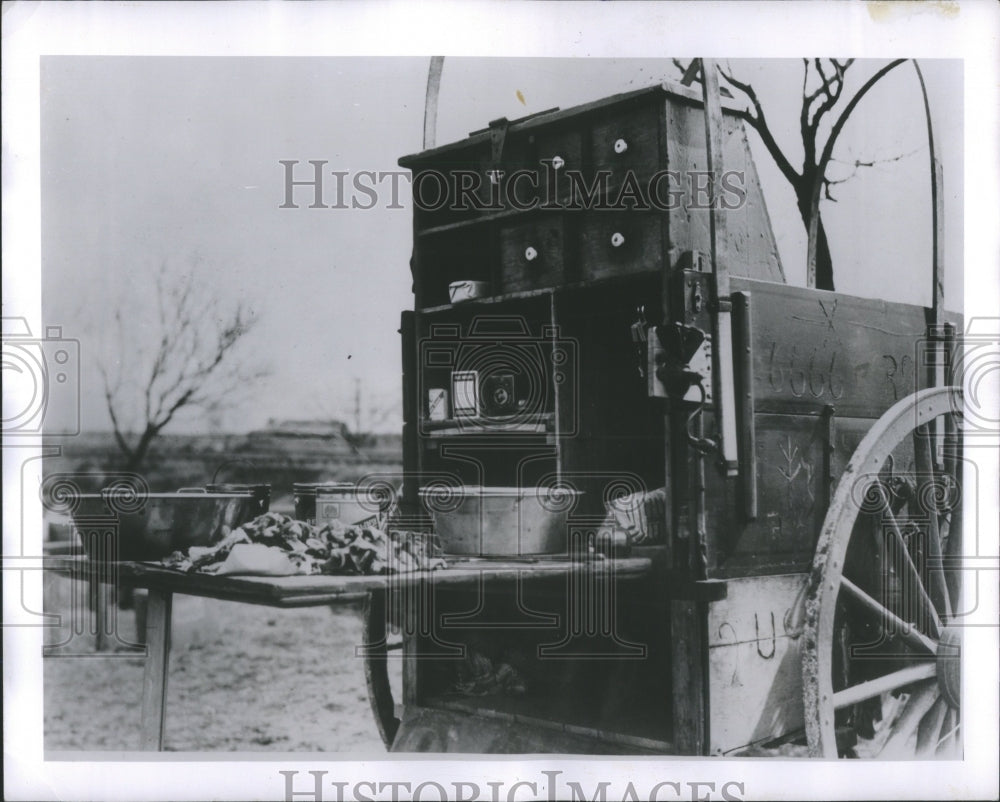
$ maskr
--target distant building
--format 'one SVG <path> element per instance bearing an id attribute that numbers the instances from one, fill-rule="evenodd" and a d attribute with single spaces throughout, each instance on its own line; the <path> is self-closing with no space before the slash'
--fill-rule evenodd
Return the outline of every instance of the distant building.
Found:
<path id="1" fill-rule="evenodd" d="M 266 428 L 252 431 L 246 436 L 248 450 L 265 451 L 292 452 L 303 457 L 322 454 L 327 457 L 350 457 L 358 455 L 357 440 L 350 432 L 346 424 L 336 420 L 284 420 L 270 419 Z"/>
<path id="2" fill-rule="evenodd" d="M 273 498 L 296 481 L 355 480 L 377 466 L 398 470 L 402 460 L 402 434 L 354 434 L 344 422 L 336 420 L 295 420 L 273 419 L 263 428 L 247 433 L 164 434 L 154 445 L 142 473 L 153 490 L 174 490 L 179 487 L 196 486 L 212 481 L 267 482 L 274 484 Z M 63 473 L 75 474 L 86 490 L 96 490 L 103 485 L 119 453 L 112 434 L 108 432 L 84 433 L 68 442 L 59 442 L 60 453 L 44 460 L 44 474 Z"/>
<path id="3" fill-rule="evenodd" d="M 345 437 L 349 435 L 349 430 L 346 423 L 335 419 L 325 420 L 282 420 L 271 418 L 264 429 L 252 431 L 249 436 L 253 436 L 263 434 L 276 436 L 299 437 Z"/>

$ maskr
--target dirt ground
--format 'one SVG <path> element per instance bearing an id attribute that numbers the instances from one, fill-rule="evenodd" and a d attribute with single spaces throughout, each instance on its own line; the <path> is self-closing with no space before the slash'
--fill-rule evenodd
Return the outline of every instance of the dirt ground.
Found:
<path id="1" fill-rule="evenodd" d="M 384 752 L 369 706 L 361 659 L 355 656 L 355 646 L 361 642 L 360 606 L 287 610 L 180 596 L 174 598 L 173 644 L 169 675 L 165 748 L 169 751 L 226 752 L 230 751 L 293 752 Z M 140 700 L 144 658 L 130 654 L 122 647 L 97 654 L 93 636 L 71 637 L 72 585 L 69 579 L 53 575 L 46 578 L 46 612 L 62 612 L 67 626 L 50 629 L 47 644 L 67 642 L 44 660 L 44 729 L 46 750 L 128 750 L 137 748 L 140 731 Z M 119 611 L 118 629 L 126 640 L 134 639 L 134 612 Z"/>
<path id="2" fill-rule="evenodd" d="M 182 596 L 174 597 L 165 743 L 166 752 L 228 752 L 381 753 L 385 751 L 371 714 L 361 660 L 354 652 L 361 639 L 361 605 L 282 610 L 266 607 Z M 47 630 L 46 644 L 54 645 L 44 662 L 44 734 L 46 751 L 117 751 L 138 749 L 140 730 L 140 702 L 144 657 L 132 655 L 123 644 L 96 653 L 93 635 L 72 636 L 74 585 L 66 576 L 46 575 L 45 611 L 60 613 L 66 625 Z M 803 756 L 803 746 L 788 745 L 775 749 L 754 749 L 746 754 L 757 757 Z M 134 612 L 118 611 L 118 631 L 127 642 L 135 638 Z M 398 690 L 401 669 L 390 653 L 390 677 Z"/>

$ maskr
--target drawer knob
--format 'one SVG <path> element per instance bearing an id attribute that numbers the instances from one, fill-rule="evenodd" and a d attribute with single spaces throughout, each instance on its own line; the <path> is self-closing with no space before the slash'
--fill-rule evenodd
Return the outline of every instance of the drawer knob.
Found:
<path id="1" fill-rule="evenodd" d="M 525 251 L 524 254 L 525 259 L 530 263 L 538 258 L 538 253 L 536 249 L 532 246 L 528 246 Z"/>
<path id="2" fill-rule="evenodd" d="M 565 164 L 564 160 L 561 156 L 557 155 L 552 158 L 551 162 L 554 170 L 558 170 L 562 168 Z"/>
<path id="3" fill-rule="evenodd" d="M 621 154 L 625 153 L 628 149 L 628 144 L 626 140 L 622 138 L 618 138 L 614 143 L 613 147 L 616 154 Z"/>
<path id="4" fill-rule="evenodd" d="M 619 232 L 614 232 L 612 235 L 610 240 L 612 247 L 617 248 L 621 247 L 625 242 L 625 237 Z"/>

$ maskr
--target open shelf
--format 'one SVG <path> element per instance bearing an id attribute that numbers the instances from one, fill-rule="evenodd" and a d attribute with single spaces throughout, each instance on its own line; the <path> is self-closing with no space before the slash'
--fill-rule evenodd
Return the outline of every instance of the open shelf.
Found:
<path id="1" fill-rule="evenodd" d="M 461 229 L 484 225 L 498 221 L 508 220 L 512 218 L 525 218 L 534 216 L 548 210 L 534 209 L 510 209 L 484 214 L 474 217 L 436 225 L 421 229 L 415 233 L 418 238 L 428 237 Z M 558 211 L 554 209 L 550 211 Z"/>
<path id="2" fill-rule="evenodd" d="M 417 647 L 424 656 L 416 703 L 420 707 L 454 711 L 558 729 L 656 752 L 667 751 L 674 738 L 671 696 L 664 692 L 664 682 L 669 678 L 671 643 L 661 612 L 640 589 L 649 574 L 633 576 L 636 583 L 618 584 L 612 577 L 556 576 L 506 589 L 484 587 L 478 600 L 454 591 L 437 593 L 434 634 L 420 637 Z M 582 625 L 584 608 L 593 619 L 590 625 Z M 634 561 L 625 558 L 622 568 Z M 649 566 L 646 558 L 636 563 Z"/>
<path id="3" fill-rule="evenodd" d="M 488 296 L 462 301 L 456 304 L 443 304 L 421 308 L 419 311 L 425 314 L 443 312 L 457 309 L 474 308 L 478 306 L 550 296 L 556 291 L 553 287 L 536 289 Z"/>
<path id="4" fill-rule="evenodd" d="M 472 299 L 453 304 L 443 304 L 419 308 L 417 311 L 422 314 L 432 314 L 462 309 L 475 309 L 476 307 L 550 296 L 562 297 L 577 292 L 598 293 L 604 289 L 608 289 L 618 286 L 634 286 L 644 281 L 648 283 L 660 279 L 660 271 L 652 270 L 644 273 L 634 273 L 626 275 L 611 276 L 600 279 L 565 283 L 558 287 L 550 287 L 512 292 Z"/>
<path id="5" fill-rule="evenodd" d="M 530 416 L 516 415 L 505 418 L 486 418 L 482 417 L 440 420 L 422 420 L 421 427 L 427 437 L 436 437 L 458 435 L 527 434 L 546 434 L 554 431 L 555 417 L 553 412 Z"/>

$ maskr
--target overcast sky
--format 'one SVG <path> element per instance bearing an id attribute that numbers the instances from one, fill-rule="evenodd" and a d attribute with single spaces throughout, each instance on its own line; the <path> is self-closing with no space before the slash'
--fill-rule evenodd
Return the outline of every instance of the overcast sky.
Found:
<path id="1" fill-rule="evenodd" d="M 196 270 L 204 282 L 223 298 L 244 301 L 260 315 L 260 324 L 241 349 L 242 358 L 271 367 L 271 377 L 254 384 L 248 402 L 213 420 L 194 414 L 178 419 L 174 432 L 218 428 L 240 432 L 273 418 L 352 417 L 356 381 L 361 380 L 363 411 L 398 407 L 400 362 L 398 327 L 400 309 L 412 308 L 408 262 L 412 242 L 408 185 L 402 184 L 400 209 L 390 209 L 387 196 L 373 210 L 311 209 L 301 189 L 298 209 L 284 209 L 284 170 L 279 160 L 301 160 L 327 160 L 327 170 L 398 171 L 396 160 L 421 148 L 428 58 L 72 57 L 48 56 L 41 63 L 42 267 L 44 320 L 81 339 L 83 428 L 109 428 L 95 359 L 132 345 L 100 336 L 117 305 L 140 325 L 152 318 L 154 276 L 163 263 L 172 271 Z M 894 158 L 837 188 L 838 203 L 824 206 L 838 290 L 925 305 L 930 299 L 931 228 L 926 134 L 918 84 L 908 64 L 888 76 L 859 107 L 836 152 L 845 161 Z M 526 59 L 446 59 L 440 93 L 438 143 L 453 141 L 501 116 L 515 118 L 556 106 L 566 107 L 677 76 L 670 60 Z M 962 66 L 958 61 L 925 61 L 924 68 L 945 162 L 949 307 L 960 304 L 962 159 Z M 753 82 L 763 100 L 777 137 L 796 164 L 802 157 L 796 129 L 802 65 L 798 60 L 731 61 L 737 73 Z M 790 191 L 753 132 L 750 137 L 788 280 L 803 284 L 805 237 Z M 854 88 L 884 62 L 855 64 Z M 398 411 L 382 420 L 382 429 L 399 430 Z"/>

